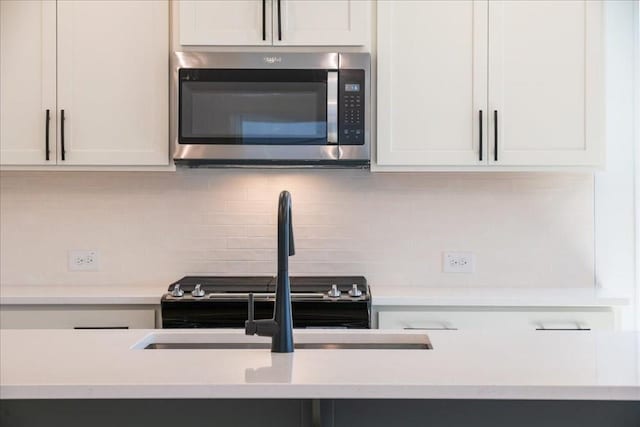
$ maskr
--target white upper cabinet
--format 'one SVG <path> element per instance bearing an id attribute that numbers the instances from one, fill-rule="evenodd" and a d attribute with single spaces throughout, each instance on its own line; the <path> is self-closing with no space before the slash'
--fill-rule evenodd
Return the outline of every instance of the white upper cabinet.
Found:
<path id="1" fill-rule="evenodd" d="M 45 1 L 0 1 L 0 165 L 36 165 L 55 164 L 56 160 L 56 11 L 55 2 Z M 47 161 L 47 144 L 50 148 Z M 47 123 L 47 111 L 50 117 Z"/>
<path id="2" fill-rule="evenodd" d="M 369 0 L 180 0 L 179 5 L 179 32 L 181 45 L 241 45 L 246 46 L 279 45 L 285 46 L 290 45 L 308 46 L 319 45 L 364 45 L 367 39 L 369 28 L 371 4 Z"/>
<path id="3" fill-rule="evenodd" d="M 273 0 L 274 45 L 362 45 L 366 42 L 369 29 L 369 12 L 371 5 L 367 0 Z"/>
<path id="4" fill-rule="evenodd" d="M 487 1 L 378 1 L 378 129 L 377 162 L 382 165 L 474 165 L 487 163 L 486 126 L 481 126 L 481 120 L 486 123 L 487 82 L 486 58 L 487 54 Z"/>
<path id="5" fill-rule="evenodd" d="M 272 45 L 272 39 L 271 33 L 272 27 L 271 0 L 228 0 L 218 1 L 182 0 L 179 4 L 179 24 L 180 44 L 185 45 L 208 45 L 212 44 L 221 45 Z"/>
<path id="6" fill-rule="evenodd" d="M 378 106 L 377 163 L 381 168 L 416 169 L 468 168 L 493 170 L 550 167 L 598 167 L 604 162 L 603 29 L 603 5 L 601 1 L 434 1 L 386 1 L 378 1 Z"/>
<path id="7" fill-rule="evenodd" d="M 169 4 L 167 0 L 111 1 L 4 1 L 0 2 L 1 79 L 0 164 L 7 166 L 69 165 L 74 166 L 130 166 L 165 165 L 169 164 L 168 109 Z M 47 129 L 50 160 L 46 160 Z M 47 126 L 47 110 L 50 118 Z"/>
<path id="8" fill-rule="evenodd" d="M 73 165 L 168 165 L 168 5 L 166 1 L 139 0 L 122 2 L 104 1 L 58 1 L 58 103 L 59 117 L 64 110 L 64 142 L 60 133 L 59 163 Z"/>
<path id="9" fill-rule="evenodd" d="M 602 161 L 604 149 L 603 112 L 604 105 L 603 86 L 603 51 L 602 2 L 586 0 L 579 1 L 489 1 L 489 105 L 492 123 L 490 127 L 491 152 L 490 163 L 501 165 L 559 165 L 582 166 L 597 165 Z M 494 152 L 495 148 L 496 114 L 497 116 L 497 160 Z"/>

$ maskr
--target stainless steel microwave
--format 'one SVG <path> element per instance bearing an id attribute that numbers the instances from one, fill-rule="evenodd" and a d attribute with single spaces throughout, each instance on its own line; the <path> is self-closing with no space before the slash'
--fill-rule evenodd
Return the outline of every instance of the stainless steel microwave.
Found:
<path id="1" fill-rule="evenodd" d="M 297 166 L 366 167 L 370 164 L 370 136 L 371 122 L 370 99 L 370 55 L 366 53 L 217 53 L 177 52 L 172 57 L 171 130 L 176 164 L 194 167 L 205 166 Z"/>

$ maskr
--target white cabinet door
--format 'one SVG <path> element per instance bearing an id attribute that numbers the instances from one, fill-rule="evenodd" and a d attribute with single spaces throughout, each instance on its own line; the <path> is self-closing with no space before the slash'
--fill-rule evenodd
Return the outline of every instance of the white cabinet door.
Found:
<path id="1" fill-rule="evenodd" d="M 272 15 L 271 0 L 182 0 L 179 4 L 179 23 L 180 45 L 271 45 Z"/>
<path id="2" fill-rule="evenodd" d="M 70 165 L 168 165 L 168 55 L 169 38 L 168 33 L 168 4 L 167 0 L 109 1 L 66 1 L 58 0 L 58 115 L 64 114 L 64 140 L 59 132 L 58 164 Z"/>
<path id="3" fill-rule="evenodd" d="M 56 159 L 56 6 L 53 1 L 0 1 L 0 165 L 30 165 L 55 164 Z M 47 110 L 50 118 L 48 130 L 49 136 L 49 161 L 46 154 Z"/>
<path id="4" fill-rule="evenodd" d="M 491 113 L 490 128 L 490 164 L 501 165 L 584 166 L 597 165 L 603 161 L 604 154 L 603 40 L 603 5 L 601 1 L 586 0 L 576 1 L 489 1 L 489 109 Z M 497 162 L 494 150 L 497 113 Z"/>
<path id="5" fill-rule="evenodd" d="M 381 165 L 477 165 L 486 163 L 487 47 L 487 1 L 392 1 L 378 1 L 378 88 L 377 95 L 378 120 L 377 163 Z"/>
<path id="6" fill-rule="evenodd" d="M 345 45 L 362 45 L 366 42 L 369 29 L 371 3 L 366 0 L 273 0 L 273 45 L 332 45 L 336 46 Z"/>

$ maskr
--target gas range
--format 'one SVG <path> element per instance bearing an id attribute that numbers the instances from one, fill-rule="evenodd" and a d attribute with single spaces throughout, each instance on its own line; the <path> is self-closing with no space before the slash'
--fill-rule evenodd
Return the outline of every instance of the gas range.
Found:
<path id="1" fill-rule="evenodd" d="M 162 322 L 164 328 L 243 328 L 248 315 L 248 298 L 250 293 L 254 294 L 256 318 L 272 318 L 276 278 L 271 276 L 187 276 L 170 285 L 161 300 Z M 364 277 L 360 276 L 294 276 L 290 278 L 293 323 L 295 328 L 370 328 L 370 312 L 371 301 L 370 290 Z"/>

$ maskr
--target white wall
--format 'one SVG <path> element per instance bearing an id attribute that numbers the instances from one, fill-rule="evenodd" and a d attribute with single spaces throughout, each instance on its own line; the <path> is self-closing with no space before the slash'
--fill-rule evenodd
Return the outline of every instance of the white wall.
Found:
<path id="1" fill-rule="evenodd" d="M 125 285 L 167 284 L 185 274 L 273 274 L 275 270 L 275 231 L 277 195 L 282 188 L 292 191 L 297 255 L 290 261 L 293 274 L 365 274 L 372 284 L 444 286 L 492 286 L 593 287 L 593 177 L 587 174 L 376 174 L 353 170 L 268 171 L 248 170 L 180 170 L 175 173 L 4 172 L 0 177 L 0 284 L 76 284 Z M 477 258 L 476 274 L 441 274 L 441 254 L 443 250 L 475 251 Z M 73 249 L 96 249 L 101 253 L 101 272 L 67 272 L 67 251 Z"/>
<path id="2" fill-rule="evenodd" d="M 606 69 L 607 157 L 606 171 L 596 174 L 595 181 L 596 279 L 597 285 L 619 295 L 627 296 L 631 301 L 635 301 L 635 186 L 634 169 L 635 157 L 634 124 L 635 81 L 637 74 L 635 67 L 635 34 L 637 23 L 637 1 L 610 1 L 606 3 L 605 28 Z M 624 328 L 633 328 L 635 324 L 634 303 L 622 311 L 622 324 Z"/>

